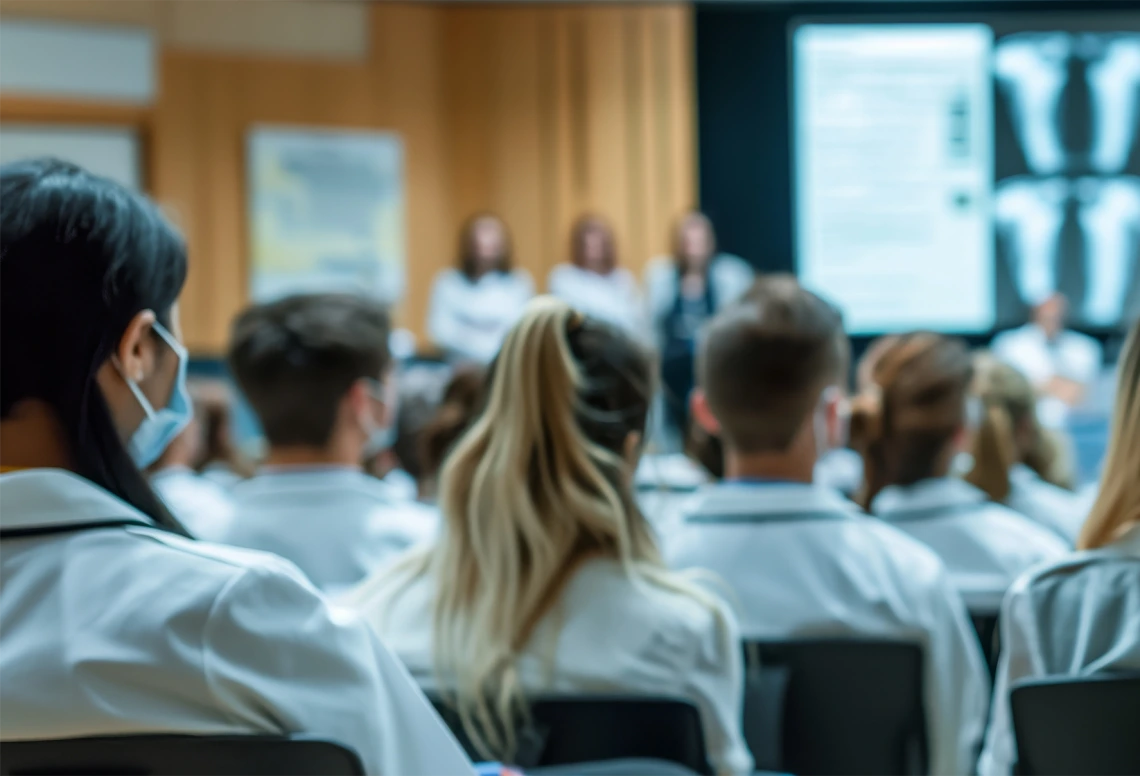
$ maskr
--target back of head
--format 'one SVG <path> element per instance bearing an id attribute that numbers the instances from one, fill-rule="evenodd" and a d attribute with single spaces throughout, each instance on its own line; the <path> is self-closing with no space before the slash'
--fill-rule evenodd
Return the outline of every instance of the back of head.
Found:
<path id="1" fill-rule="evenodd" d="M 323 448 L 330 442 L 340 405 L 353 384 L 362 379 L 381 381 L 391 365 L 388 347 L 389 323 L 385 309 L 373 300 L 346 294 L 299 295 L 250 308 L 241 314 L 233 324 L 228 362 L 238 385 L 258 417 L 270 446 Z"/>
<path id="2" fill-rule="evenodd" d="M 746 296 L 717 315 L 708 325 L 698 346 L 697 363 L 698 384 L 706 394 L 708 405 L 720 425 L 720 436 L 727 447 L 742 454 L 786 452 L 816 407 L 823 389 L 844 382 L 848 358 L 848 346 L 839 312 L 827 302 L 799 285 L 793 277 L 784 274 L 759 278 Z"/>
<path id="3" fill-rule="evenodd" d="M 143 310 L 153 310 L 158 321 L 170 329 L 173 309 L 186 278 L 187 266 L 184 242 L 151 202 L 117 184 L 69 164 L 51 159 L 9 164 L 0 169 L 0 414 L 5 419 L 21 401 L 44 402 L 58 418 L 76 472 L 141 510 L 162 525 L 180 529 L 146 483 L 118 434 L 109 407 L 96 382 L 96 373 L 111 358 L 131 321 Z"/>
<path id="4" fill-rule="evenodd" d="M 948 469 L 952 440 L 965 426 L 967 397 L 973 374 L 972 358 L 964 343 L 959 340 L 932 333 L 919 332 L 898 336 L 879 354 L 870 375 L 873 383 L 853 401 L 850 431 L 852 447 L 862 454 L 864 462 L 864 486 L 860 501 L 866 508 L 883 487 L 890 485 L 908 485 L 943 473 L 941 469 Z"/>
<path id="5" fill-rule="evenodd" d="M 615 558 L 632 570 L 660 565 L 650 529 L 637 509 L 632 490 L 635 446 L 644 432 L 651 398 L 651 364 L 648 355 L 624 333 L 583 316 L 551 296 L 534 300 L 507 337 L 489 375 L 485 409 L 449 455 L 441 477 L 440 506 L 448 525 L 430 566 L 437 584 L 435 645 L 438 670 L 457 689 L 460 710 L 477 736 L 499 757 L 512 746 L 508 721 L 521 703 L 515 660 L 544 614 L 554 605 L 579 564 L 594 556 Z M 490 693 L 499 700 L 493 712 L 484 697 Z"/>
<path id="6" fill-rule="evenodd" d="M 1140 321 L 1136 321 L 1132 327 L 1119 361 L 1117 388 L 1109 441 L 1097 499 L 1078 538 L 1078 549 L 1096 549 L 1113 541 L 1140 522 L 1140 416 Z"/>

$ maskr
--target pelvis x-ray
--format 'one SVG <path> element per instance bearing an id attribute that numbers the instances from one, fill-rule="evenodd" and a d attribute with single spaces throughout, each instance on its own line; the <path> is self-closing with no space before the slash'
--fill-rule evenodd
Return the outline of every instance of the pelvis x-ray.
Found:
<path id="1" fill-rule="evenodd" d="M 1038 176 L 1068 173 L 1117 174 L 1124 171 L 1140 130 L 1140 33 L 1083 33 L 1049 32 L 1012 34 L 996 44 L 994 68 L 1001 93 L 1006 100 L 1030 171 Z M 1080 141 L 1074 143 L 1071 134 L 1079 135 Z"/>
<path id="2" fill-rule="evenodd" d="M 1041 300 L 1057 289 L 1064 290 L 1073 300 L 1075 311 L 1088 324 L 1110 326 L 1120 321 L 1130 285 L 1136 281 L 1137 264 L 1140 253 L 1140 177 L 1130 176 L 1078 178 L 1019 176 L 1002 181 L 996 192 L 995 213 L 999 237 L 1004 240 L 1020 296 L 1029 303 Z"/>

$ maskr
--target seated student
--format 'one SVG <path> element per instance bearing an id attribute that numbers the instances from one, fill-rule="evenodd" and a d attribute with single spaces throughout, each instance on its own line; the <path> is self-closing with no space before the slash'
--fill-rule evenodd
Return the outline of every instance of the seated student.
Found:
<path id="1" fill-rule="evenodd" d="M 328 591 L 354 585 L 375 568 L 415 543 L 432 539 L 438 522 L 433 512 L 395 495 L 390 487 L 362 471 L 364 449 L 374 435 L 385 433 L 394 404 L 395 383 L 390 374 L 387 313 L 376 302 L 352 295 L 326 294 L 292 297 L 246 310 L 234 323 L 228 361 L 236 381 L 259 420 L 270 449 L 259 473 L 232 489 L 237 516 L 222 537 L 224 543 L 272 552 L 296 563 L 319 588 Z"/>
<path id="2" fill-rule="evenodd" d="M 148 469 L 152 486 L 168 507 L 195 538 L 216 541 L 225 531 L 233 517 L 234 507 L 227 490 L 216 482 L 201 475 L 195 468 L 200 460 L 204 444 L 198 403 L 194 402 L 192 415 L 186 427 L 166 448 L 155 463 Z"/>
<path id="3" fill-rule="evenodd" d="M 637 509 L 631 485 L 647 417 L 652 383 L 651 358 L 617 329 L 585 317 L 550 296 L 533 303 L 507 338 L 491 373 L 485 410 L 452 450 L 441 477 L 440 506 L 447 525 L 435 547 L 418 551 L 365 583 L 349 599 L 391 644 L 419 681 L 453 693 L 469 734 L 494 757 L 509 758 L 514 744 L 505 730 L 529 693 L 639 693 L 687 698 L 700 708 L 711 763 L 719 773 L 748 773 L 753 763 L 741 734 L 743 670 L 735 623 L 722 605 L 662 566 L 649 526 Z"/>
<path id="4" fill-rule="evenodd" d="M 1005 590 L 1020 573 L 1033 564 L 1057 558 L 1067 550 L 1063 541 L 1048 529 L 1009 508 L 989 501 L 985 492 L 950 474 L 953 460 L 965 444 L 968 397 L 973 371 L 971 355 L 961 341 L 930 333 L 914 333 L 898 337 L 875 362 L 872 385 L 854 401 L 851 422 L 851 439 L 864 458 L 864 484 L 860 497 L 862 504 L 876 515 L 931 547 L 943 561 L 972 613 L 996 612 Z"/>
<path id="5" fill-rule="evenodd" d="M 998 669 L 990 727 L 979 767 L 983 776 L 1009 773 L 1017 758 L 1009 702 L 1009 689 L 1015 681 L 1035 677 L 1140 671 L 1140 476 L 1140 336 L 1140 322 L 1134 324 L 1119 363 L 1116 403 L 1099 495 L 1079 537 L 1078 551 L 1053 564 L 1036 568 L 1018 579 L 1003 602 L 1001 620 L 1003 650 Z"/>
<path id="6" fill-rule="evenodd" d="M 920 640 L 926 649 L 926 685 L 931 773 L 969 773 L 983 732 L 988 698 L 988 677 L 977 639 L 943 566 L 929 549 L 881 522 L 868 519 L 852 503 L 830 489 L 812 483 L 819 453 L 841 437 L 841 384 L 849 354 L 840 316 L 828 303 L 799 286 L 793 277 L 777 275 L 760 278 L 747 296 L 712 319 L 698 349 L 693 418 L 722 441 L 725 479 L 703 490 L 681 529 L 671 535 L 666 556 L 673 568 L 708 568 L 732 587 L 740 613 L 742 634 L 749 640 L 779 640 L 807 634 Z"/>
<path id="7" fill-rule="evenodd" d="M 196 417 L 202 425 L 203 448 L 194 467 L 201 476 L 227 491 L 239 482 L 253 475 L 254 465 L 235 446 L 232 436 L 233 397 L 231 388 L 221 380 L 198 380 L 192 387 Z"/>
<path id="8" fill-rule="evenodd" d="M 1036 417 L 1036 397 L 1030 382 L 1014 368 L 990 356 L 984 355 L 976 358 L 973 392 L 984 403 L 981 424 L 973 435 L 971 455 L 974 463 L 964 479 L 985 492 L 992 501 L 999 502 L 1053 530 L 1070 545 L 1074 544 L 1088 510 L 1071 489 L 1062 470 L 1060 443 L 1053 431 L 1042 428 Z"/>
<path id="9" fill-rule="evenodd" d="M 648 333 L 644 305 L 636 279 L 628 270 L 618 264 L 616 240 L 611 225 L 601 216 L 588 214 L 582 216 L 574 223 L 571 233 L 571 263 L 558 264 L 551 272 L 548 279 L 549 293 L 561 299 L 585 314 L 619 327 L 627 333 L 640 338 L 648 338 Z"/>
<path id="10" fill-rule="evenodd" d="M 5 741 L 148 733 L 307 734 L 354 748 L 369 774 L 471 774 L 467 759 L 402 667 L 361 622 L 334 611 L 293 565 L 270 555 L 192 541 L 155 495 L 140 472 L 187 423 L 190 407 L 185 380 L 187 353 L 179 338 L 177 299 L 188 270 L 183 242 L 152 204 L 119 185 L 62 162 L 41 160 L 0 167 L 0 466 L 0 603 L 0 735 Z"/>
<path id="11" fill-rule="evenodd" d="M 482 407 L 486 376 L 484 370 L 475 368 L 458 369 L 445 388 L 441 402 L 433 416 L 424 426 L 418 440 L 418 456 L 421 466 L 417 479 L 418 499 L 424 503 L 434 504 L 438 497 L 439 477 L 445 460 L 451 449 L 478 415 Z"/>

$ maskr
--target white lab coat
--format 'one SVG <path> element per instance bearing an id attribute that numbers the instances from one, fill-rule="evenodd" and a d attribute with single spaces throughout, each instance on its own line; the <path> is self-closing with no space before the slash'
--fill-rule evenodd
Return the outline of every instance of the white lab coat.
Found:
<path id="1" fill-rule="evenodd" d="M 998 611 L 1003 596 L 1014 580 L 1030 566 L 1062 557 L 1069 549 L 1053 531 L 1002 505 L 989 502 L 982 491 L 960 479 L 945 477 L 927 479 L 910 486 L 889 486 L 878 493 L 871 506 L 874 514 L 933 549 L 944 563 L 970 611 L 974 613 L 993 613 Z"/>
<path id="2" fill-rule="evenodd" d="M 636 497 L 641 512 L 651 525 L 660 541 L 664 540 L 681 522 L 688 505 L 699 487 L 707 483 L 711 477 L 703 468 L 682 453 L 642 455 L 635 474 Z"/>
<path id="3" fill-rule="evenodd" d="M 700 709 L 710 762 L 718 773 L 747 774 L 754 764 L 742 736 L 743 668 L 736 623 L 729 611 L 710 596 L 709 605 L 652 583 L 635 584 L 616 561 L 596 559 L 586 562 L 568 582 L 557 607 L 542 620 L 519 658 L 521 683 L 533 694 L 636 693 L 687 698 Z M 367 583 L 354 603 L 422 685 L 434 689 L 433 632 L 434 581 L 423 576 L 395 593 L 390 585 Z"/>
<path id="4" fill-rule="evenodd" d="M 534 284 L 530 274 L 520 269 L 509 273 L 489 272 L 473 281 L 456 269 L 448 269 L 436 276 L 430 298 L 427 325 L 428 335 L 440 350 L 450 359 L 486 364 L 495 357 L 508 331 L 520 317 L 527 303 L 534 296 Z"/>
<path id="5" fill-rule="evenodd" d="M 85 479 L 61 470 L 41 469 L 0 475 L 0 525 L 3 547 L 0 571 L 0 730 L 4 740 L 152 733 L 240 734 L 245 733 L 302 733 L 335 741 L 355 749 L 369 774 L 471 774 L 467 759 L 402 666 L 352 613 L 332 609 L 293 565 L 273 556 L 189 540 L 156 528 L 145 515 Z M 66 532 L 16 538 L 11 532 L 60 528 Z M 131 522 L 120 527 L 98 527 L 110 519 Z"/>
<path id="6" fill-rule="evenodd" d="M 798 637 L 879 637 L 923 644 L 931 774 L 963 774 L 971 772 L 984 729 L 989 693 L 988 675 L 976 634 L 941 562 L 930 550 L 887 525 L 866 516 L 836 492 L 819 486 L 793 483 L 724 483 L 704 488 L 682 527 L 670 536 L 665 553 L 671 567 L 708 569 L 731 588 L 745 639 L 773 641 Z"/>
<path id="7" fill-rule="evenodd" d="M 992 342 L 991 349 L 996 357 L 1023 373 L 1035 385 L 1040 385 L 1055 377 L 1061 377 L 1087 386 L 1095 380 L 1103 363 L 1103 351 L 1099 343 L 1091 337 L 1069 330 L 1062 331 L 1051 343 L 1040 327 L 1032 323 L 1000 334 Z M 1045 396 L 1038 401 L 1037 411 L 1040 422 L 1051 428 L 1060 428 L 1065 425 L 1069 412 L 1067 405 L 1057 398 Z"/>
<path id="8" fill-rule="evenodd" d="M 1102 672 L 1140 672 L 1140 526 L 1135 526 L 1115 542 L 1099 550 L 1073 553 L 1059 562 L 1032 570 L 1017 581 L 1002 604 L 1001 622 L 1002 651 L 998 666 L 990 727 L 978 768 L 982 776 L 1009 774 L 1016 757 L 1009 699 L 1010 687 L 1019 680 L 1033 677 L 1087 675 Z"/>
<path id="9" fill-rule="evenodd" d="M 349 467 L 321 467 L 265 467 L 257 476 L 238 484 L 232 491 L 236 516 L 220 539 L 226 544 L 271 552 L 295 563 L 317 587 L 327 593 L 346 589 L 416 543 L 433 541 L 440 522 L 436 510 L 398 497 L 391 487 L 380 480 Z"/>
<path id="10" fill-rule="evenodd" d="M 644 306 L 636 280 L 628 270 L 618 267 L 605 276 L 570 264 L 562 264 L 555 267 L 549 275 L 547 288 L 550 294 L 561 299 L 583 314 L 611 324 L 640 339 L 645 339 L 648 335 Z"/>
<path id="11" fill-rule="evenodd" d="M 228 492 L 214 480 L 209 479 L 186 467 L 173 467 L 157 471 L 150 479 L 151 485 L 174 515 L 194 537 L 208 541 L 218 541 L 227 529 L 233 518 L 234 506 Z"/>
<path id="12" fill-rule="evenodd" d="M 1075 492 L 1064 489 L 1044 480 L 1031 468 L 1023 464 L 1017 464 L 1010 469 L 1010 491 L 1004 503 L 1015 511 L 1032 519 L 1057 533 L 1071 548 L 1074 544 L 1088 514 L 1088 507 Z"/>

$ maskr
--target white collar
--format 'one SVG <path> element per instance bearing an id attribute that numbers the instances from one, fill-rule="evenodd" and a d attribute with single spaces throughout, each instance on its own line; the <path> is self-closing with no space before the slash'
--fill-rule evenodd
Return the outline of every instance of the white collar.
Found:
<path id="1" fill-rule="evenodd" d="M 73 473 L 60 469 L 30 469 L 0 475 L 0 529 L 7 531 L 19 531 L 31 529 L 48 529 L 124 520 L 153 526 L 153 520 L 122 500 L 88 480 Z"/>
<path id="2" fill-rule="evenodd" d="M 734 522 L 776 522 L 801 519 L 858 517 L 859 509 L 835 490 L 816 484 L 785 482 L 752 482 L 728 481 L 707 486 L 699 491 L 690 520 L 705 523 Z"/>
<path id="3" fill-rule="evenodd" d="M 951 476 L 926 479 L 908 486 L 891 485 L 885 488 L 876 496 L 871 505 L 871 513 L 888 520 L 898 519 L 904 520 L 972 507 L 985 503 L 987 498 L 984 492 L 963 480 Z"/>
<path id="4" fill-rule="evenodd" d="M 1030 467 L 1023 463 L 1017 463 L 1012 466 L 1009 471 L 1009 478 L 1011 482 L 1020 485 L 1032 485 L 1042 481 L 1042 478 Z"/>

